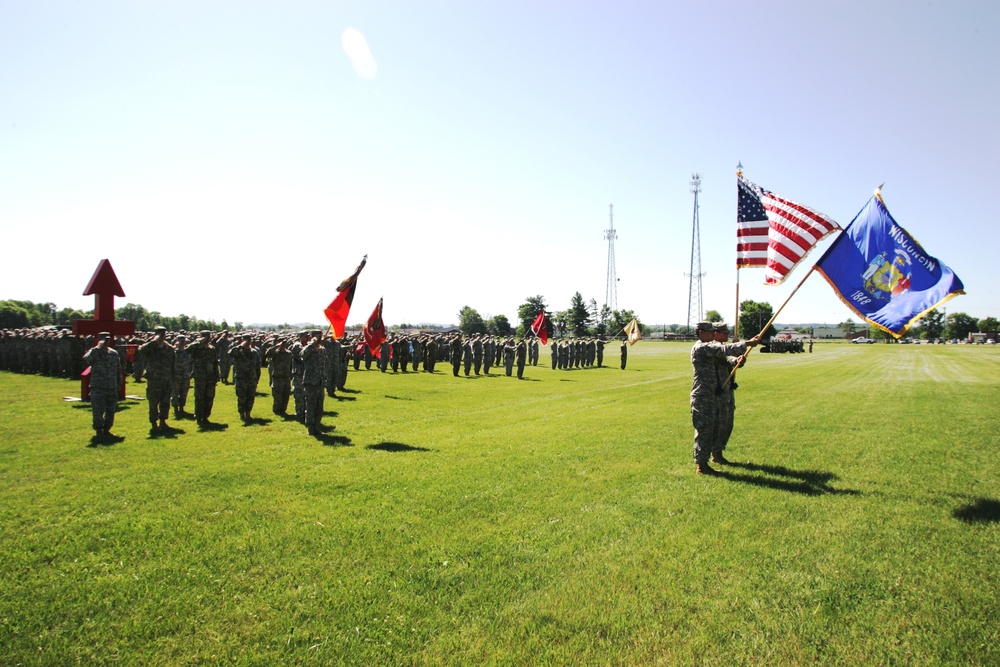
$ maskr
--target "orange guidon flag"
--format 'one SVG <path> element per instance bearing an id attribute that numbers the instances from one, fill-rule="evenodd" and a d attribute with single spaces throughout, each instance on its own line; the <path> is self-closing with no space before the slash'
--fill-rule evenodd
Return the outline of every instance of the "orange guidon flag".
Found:
<path id="1" fill-rule="evenodd" d="M 341 338 L 344 334 L 346 322 L 352 305 L 357 284 L 357 279 L 367 260 L 366 254 L 353 274 L 342 282 L 337 288 L 337 295 L 324 311 L 324 313 L 330 324 L 335 338 Z"/>

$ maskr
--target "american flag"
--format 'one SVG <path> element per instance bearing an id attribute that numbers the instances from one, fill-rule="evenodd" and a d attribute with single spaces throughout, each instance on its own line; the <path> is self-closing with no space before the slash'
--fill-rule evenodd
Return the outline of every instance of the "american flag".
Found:
<path id="1" fill-rule="evenodd" d="M 790 200 L 778 196 L 739 176 L 738 182 L 737 239 L 737 268 L 765 267 L 765 284 L 772 285 L 780 284 L 803 257 L 824 237 L 841 227 L 826 215 Z"/>

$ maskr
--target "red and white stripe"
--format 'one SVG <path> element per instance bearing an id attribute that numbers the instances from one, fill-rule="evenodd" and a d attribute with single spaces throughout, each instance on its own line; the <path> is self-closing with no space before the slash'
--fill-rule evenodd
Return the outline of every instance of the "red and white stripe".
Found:
<path id="1" fill-rule="evenodd" d="M 776 285 L 784 281 L 788 274 L 822 238 L 841 228 L 834 220 L 822 213 L 793 201 L 779 196 L 743 179 L 759 197 L 768 219 L 765 226 L 762 220 L 740 224 L 747 230 L 738 229 L 738 266 L 740 266 L 741 245 L 747 249 L 743 252 L 746 258 L 741 266 L 765 266 L 765 284 Z"/>

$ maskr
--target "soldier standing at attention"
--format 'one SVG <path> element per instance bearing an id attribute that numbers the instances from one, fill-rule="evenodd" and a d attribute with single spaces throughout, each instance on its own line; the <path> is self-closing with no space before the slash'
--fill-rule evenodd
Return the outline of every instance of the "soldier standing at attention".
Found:
<path id="1" fill-rule="evenodd" d="M 287 342 L 284 338 L 280 338 L 277 343 L 266 351 L 265 358 L 268 364 L 273 405 L 272 409 L 275 415 L 285 416 L 289 400 L 292 369 L 292 353 L 288 350 Z"/>
<path id="2" fill-rule="evenodd" d="M 173 387 L 175 368 L 175 352 L 173 346 L 166 342 L 166 328 L 158 325 L 154 330 L 154 338 L 139 347 L 138 353 L 145 361 L 147 384 L 147 398 L 149 413 L 149 420 L 153 429 L 167 429 L 166 419 L 169 413 L 171 395 Z"/>
<path id="3" fill-rule="evenodd" d="M 527 356 L 527 342 L 522 338 L 518 343 L 515 350 L 515 355 L 517 367 L 517 378 L 522 380 Z"/>
<path id="4" fill-rule="evenodd" d="M 472 350 L 473 366 L 475 374 L 479 376 L 483 364 L 484 348 L 483 341 L 478 333 L 472 337 Z"/>
<path id="5" fill-rule="evenodd" d="M 621 370 L 625 370 L 627 362 L 627 355 L 628 353 L 626 340 L 622 340 L 620 350 L 620 366 Z"/>
<path id="6" fill-rule="evenodd" d="M 711 458 L 712 462 L 722 464 L 729 464 L 723 453 L 726 447 L 734 426 L 735 410 L 735 398 L 734 391 L 737 387 L 735 376 L 729 381 L 731 372 L 741 361 L 740 357 L 734 356 L 727 356 L 717 361 L 719 412 L 719 423 Z M 728 342 L 729 332 L 728 326 L 724 323 L 716 323 L 714 327 L 715 341 L 724 345 Z"/>
<path id="7" fill-rule="evenodd" d="M 304 366 L 301 356 L 302 351 L 309 341 L 309 333 L 304 331 L 298 334 L 298 341 L 293 344 L 290 350 L 292 354 L 292 366 L 291 387 L 294 399 L 295 413 L 296 419 L 300 422 L 304 423 L 305 409 L 305 392 L 302 380 L 303 376 Z"/>
<path id="8" fill-rule="evenodd" d="M 719 414 L 720 408 L 718 395 L 721 388 L 719 378 L 718 365 L 725 362 L 726 356 L 740 356 L 759 343 L 759 336 L 748 340 L 744 343 L 721 344 L 715 340 L 714 323 L 702 321 L 696 325 L 697 341 L 691 351 L 691 360 L 693 368 L 693 379 L 690 403 L 694 430 L 694 458 L 698 474 L 716 475 L 716 470 L 709 465 L 709 457 L 716 445 L 719 426 Z"/>
<path id="9" fill-rule="evenodd" d="M 515 353 L 515 349 L 514 340 L 511 338 L 505 342 L 503 349 L 503 361 L 505 369 L 505 375 L 508 377 L 512 376 Z"/>
<path id="10" fill-rule="evenodd" d="M 304 419 L 309 435 L 315 436 L 319 435 L 324 406 L 326 369 L 326 350 L 321 343 L 322 334 L 319 330 L 311 333 L 312 339 L 301 351 L 301 356 L 303 364 L 303 382 L 305 393 L 305 408 Z"/>
<path id="11" fill-rule="evenodd" d="M 252 421 L 251 413 L 255 400 L 256 391 L 260 376 L 261 364 L 258 350 L 253 345 L 251 333 L 244 333 L 239 344 L 230 347 L 228 355 L 232 361 L 233 371 L 233 378 L 240 417 L 245 423 Z"/>
<path id="12" fill-rule="evenodd" d="M 450 359 L 453 369 L 453 375 L 458 378 L 461 365 L 462 353 L 463 348 L 461 338 L 459 334 L 455 334 L 452 338 L 450 344 Z"/>
<path id="13" fill-rule="evenodd" d="M 192 376 L 194 380 L 195 415 L 198 425 L 203 426 L 208 425 L 213 406 L 216 389 L 216 385 L 219 380 L 219 361 L 218 350 L 211 342 L 211 331 L 202 329 L 199 340 L 188 345 L 185 349 L 192 358 L 193 366 Z"/>
<path id="14" fill-rule="evenodd" d="M 227 329 L 216 339 L 215 344 L 219 357 L 219 361 L 221 380 L 224 384 L 229 385 L 229 375 L 231 364 L 229 353 L 228 355 L 231 344 L 230 335 Z"/>
<path id="15" fill-rule="evenodd" d="M 471 339 L 466 339 L 462 346 L 463 360 L 464 373 L 467 378 L 470 374 L 473 365 L 473 348 Z"/>
<path id="16" fill-rule="evenodd" d="M 109 437 L 113 435 L 110 430 L 113 426 L 116 412 L 122 373 L 120 358 L 118 352 L 108 344 L 111 335 L 106 332 L 98 333 L 98 343 L 83 356 L 84 363 L 89 366 L 91 371 L 90 384 L 90 397 L 92 412 L 92 424 L 97 437 Z"/>
<path id="17" fill-rule="evenodd" d="M 185 413 L 184 409 L 190 388 L 190 384 L 193 368 L 193 361 L 190 355 L 186 350 L 187 338 L 182 335 L 177 337 L 175 348 L 175 370 L 171 401 L 173 407 L 175 419 L 181 419 Z"/>
<path id="18" fill-rule="evenodd" d="M 598 336 L 595 344 L 596 346 L 596 358 L 598 367 L 602 367 L 603 363 L 604 352 L 605 342 L 601 336 Z"/>

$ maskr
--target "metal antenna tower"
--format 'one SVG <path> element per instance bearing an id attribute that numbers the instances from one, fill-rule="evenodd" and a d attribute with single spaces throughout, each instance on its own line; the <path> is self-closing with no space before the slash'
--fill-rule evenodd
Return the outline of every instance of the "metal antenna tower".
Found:
<path id="1" fill-rule="evenodd" d="M 605 305 L 609 307 L 611 311 L 617 310 L 617 281 L 616 272 L 614 243 L 617 237 L 613 224 L 613 204 L 609 204 L 609 214 L 610 222 L 609 227 L 604 233 L 604 237 L 608 242 L 607 281 L 606 288 Z"/>
<path id="2" fill-rule="evenodd" d="M 699 174 L 694 173 L 690 183 L 691 191 L 694 195 L 694 202 L 692 232 L 692 244 L 690 266 L 689 279 L 689 301 L 688 306 L 687 329 L 691 331 L 692 321 L 696 323 L 702 320 L 703 315 L 702 288 L 702 277 L 706 274 L 701 271 L 700 244 L 699 215 L 698 195 L 701 189 L 701 182 Z"/>

